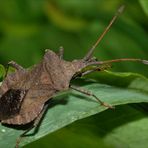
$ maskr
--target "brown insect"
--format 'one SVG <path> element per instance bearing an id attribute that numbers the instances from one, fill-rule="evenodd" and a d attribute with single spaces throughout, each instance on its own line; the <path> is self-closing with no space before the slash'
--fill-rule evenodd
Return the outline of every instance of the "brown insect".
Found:
<path id="1" fill-rule="evenodd" d="M 14 62 L 9 62 L 8 64 L 17 70 L 13 73 L 7 74 L 1 85 L 0 90 L 0 119 L 1 123 L 7 124 L 22 125 L 29 123 L 33 121 L 33 125 L 20 136 L 17 141 L 16 146 L 17 148 L 20 141 L 23 136 L 31 129 L 37 125 L 46 109 L 49 107 L 45 104 L 49 99 L 53 98 L 56 93 L 62 91 L 67 90 L 70 88 L 83 93 L 91 96 L 95 98 L 102 105 L 109 108 L 114 108 L 108 104 L 103 102 L 96 96 L 90 92 L 76 87 L 71 85 L 70 82 L 73 79 L 86 75 L 99 69 L 101 70 L 100 66 L 108 64 L 115 62 L 126 61 L 136 61 L 141 62 L 144 64 L 148 64 L 148 61 L 139 59 L 119 59 L 104 61 L 98 61 L 94 58 L 92 56 L 94 50 L 104 36 L 108 31 L 111 26 L 116 19 L 119 14 L 123 11 L 123 6 L 118 9 L 118 11 L 112 19 L 107 27 L 97 41 L 88 52 L 85 57 L 79 60 L 74 60 L 71 62 L 63 60 L 63 48 L 60 49 L 58 54 L 50 50 L 45 50 L 45 54 L 41 62 L 30 69 L 25 69 L 16 63 Z"/>

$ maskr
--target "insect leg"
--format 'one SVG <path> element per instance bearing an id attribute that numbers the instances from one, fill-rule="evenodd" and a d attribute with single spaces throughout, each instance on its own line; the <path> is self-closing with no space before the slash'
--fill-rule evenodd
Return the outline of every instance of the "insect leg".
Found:
<path id="1" fill-rule="evenodd" d="M 72 89 L 77 91 L 86 95 L 91 96 L 97 100 L 101 105 L 109 108 L 114 109 L 114 107 L 106 103 L 101 101 L 98 97 L 91 92 L 87 90 L 83 89 L 73 85 L 70 85 L 70 89 L 71 87 Z"/>
<path id="2" fill-rule="evenodd" d="M 49 104 L 46 104 L 43 109 L 39 115 L 34 121 L 33 125 L 25 131 L 18 137 L 16 141 L 16 145 L 15 148 L 19 148 L 19 144 L 24 137 L 28 135 L 25 135 L 34 128 L 36 129 L 34 131 L 33 134 L 37 131 L 36 128 L 38 127 L 43 116 L 46 111 L 47 111 Z"/>
<path id="3" fill-rule="evenodd" d="M 81 77 L 89 74 L 96 71 L 103 71 L 107 69 L 111 68 L 111 65 L 107 64 L 106 65 L 98 66 L 91 69 L 82 73 L 81 76 Z"/>
<path id="4" fill-rule="evenodd" d="M 64 48 L 62 46 L 59 48 L 59 53 L 58 54 L 61 60 L 62 58 L 63 60 Z"/>
<path id="5" fill-rule="evenodd" d="M 10 66 L 16 69 L 17 70 L 23 70 L 23 67 L 16 63 L 17 62 L 11 61 L 7 64 L 5 77 L 6 77 Z"/>
<path id="6" fill-rule="evenodd" d="M 107 69 L 111 68 L 111 65 L 107 64 L 103 64 L 105 65 L 96 66 L 88 69 L 84 71 L 81 71 L 75 74 L 73 78 L 74 79 L 78 77 L 82 77 L 96 71 L 103 71 Z"/>
<path id="7" fill-rule="evenodd" d="M 11 66 L 17 70 L 23 70 L 24 68 L 15 62 L 13 61 L 11 61 L 7 64 L 10 66 Z"/>

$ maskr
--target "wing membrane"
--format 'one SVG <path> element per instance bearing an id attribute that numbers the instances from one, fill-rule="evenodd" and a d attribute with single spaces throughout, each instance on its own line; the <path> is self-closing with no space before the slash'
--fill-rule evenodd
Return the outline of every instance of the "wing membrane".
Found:
<path id="1" fill-rule="evenodd" d="M 11 117 L 14 116 L 19 113 L 24 96 L 25 98 L 26 91 L 24 90 L 14 89 L 10 89 L 7 91 L 1 96 L 0 101 L 0 120 L 6 119 Z"/>

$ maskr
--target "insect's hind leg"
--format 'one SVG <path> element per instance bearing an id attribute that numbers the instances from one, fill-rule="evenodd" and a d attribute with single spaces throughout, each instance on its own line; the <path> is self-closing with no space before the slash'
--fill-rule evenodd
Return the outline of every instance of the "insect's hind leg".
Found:
<path id="1" fill-rule="evenodd" d="M 11 61 L 7 64 L 6 69 L 5 78 L 7 76 L 8 72 L 10 66 L 16 69 L 17 70 L 24 70 L 24 68 L 15 62 L 13 61 Z"/>
<path id="2" fill-rule="evenodd" d="M 33 134 L 36 133 L 37 130 L 36 129 L 38 127 L 41 120 L 45 112 L 47 111 L 49 104 L 46 104 L 43 109 L 39 115 L 34 121 L 33 125 L 25 131 L 18 137 L 16 141 L 16 145 L 15 148 L 19 148 L 19 145 L 22 139 L 26 136 L 28 136 L 26 134 L 34 128 L 35 128 L 34 132 L 33 133 Z"/>
<path id="3" fill-rule="evenodd" d="M 103 106 L 109 108 L 114 109 L 114 107 L 102 101 L 95 95 L 91 92 L 87 90 L 83 89 L 73 85 L 70 85 L 70 89 L 71 88 L 74 90 L 89 96 L 91 96 L 95 99 Z"/>

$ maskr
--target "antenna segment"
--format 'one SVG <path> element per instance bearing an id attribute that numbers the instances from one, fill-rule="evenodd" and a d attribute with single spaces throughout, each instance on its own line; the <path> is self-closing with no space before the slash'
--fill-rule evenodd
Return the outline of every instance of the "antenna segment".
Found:
<path id="1" fill-rule="evenodd" d="M 108 25 L 100 36 L 96 42 L 88 52 L 86 56 L 84 58 L 85 61 L 89 60 L 91 58 L 95 48 L 96 48 L 96 47 L 100 42 L 107 32 L 108 32 L 112 25 L 120 14 L 123 12 L 125 6 L 123 5 L 119 7 L 119 8 L 111 20 Z"/>

